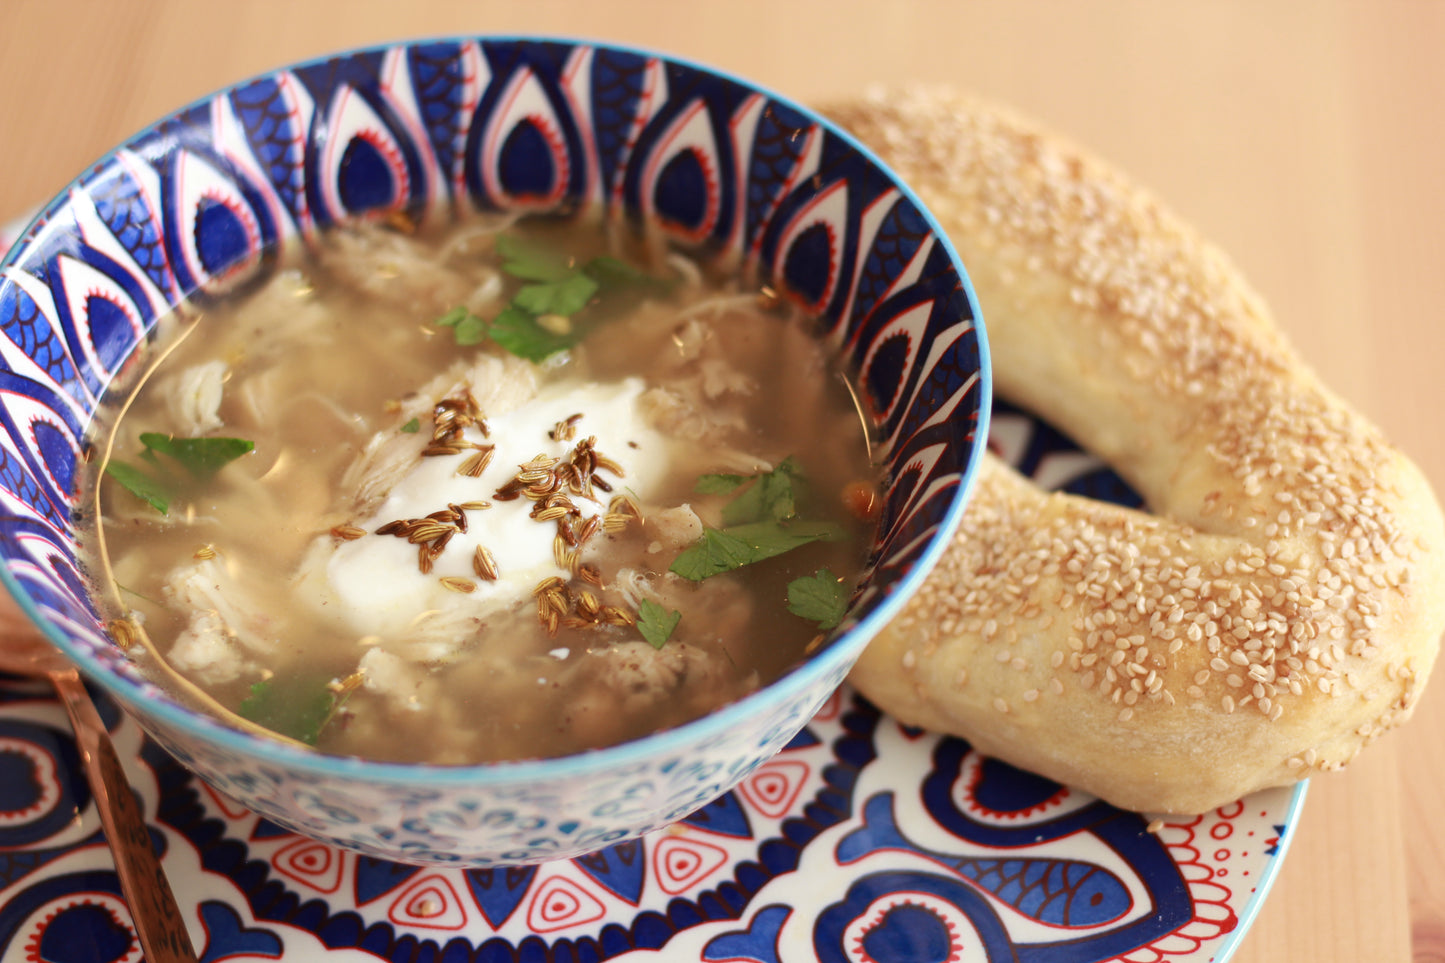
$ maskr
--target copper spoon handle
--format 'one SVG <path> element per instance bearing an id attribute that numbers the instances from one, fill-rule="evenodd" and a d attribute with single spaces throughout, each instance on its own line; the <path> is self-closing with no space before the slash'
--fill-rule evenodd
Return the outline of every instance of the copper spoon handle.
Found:
<path id="1" fill-rule="evenodd" d="M 128 781 L 106 729 L 75 670 L 51 670 L 48 674 L 69 716 L 85 771 L 105 834 L 113 854 L 120 885 L 147 963 L 196 963 L 196 957 L 182 916 L 151 842 L 149 831 L 130 789 Z"/>

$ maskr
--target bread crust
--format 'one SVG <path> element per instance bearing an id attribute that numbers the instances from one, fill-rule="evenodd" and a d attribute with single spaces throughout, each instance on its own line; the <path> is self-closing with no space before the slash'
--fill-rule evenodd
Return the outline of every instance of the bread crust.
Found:
<path id="1" fill-rule="evenodd" d="M 1136 811 L 1202 813 L 1256 790 L 1343 767 L 1367 744 L 1409 718 L 1436 658 L 1445 620 L 1445 526 L 1438 501 L 1421 472 L 1358 413 L 1325 388 L 1279 334 L 1265 306 L 1224 256 L 1144 190 L 1068 141 L 996 107 L 947 89 L 886 90 L 824 109 L 898 172 L 939 220 L 969 271 L 985 318 L 998 393 L 1034 412 L 1101 457 L 1144 496 L 1149 513 L 1040 490 L 994 458 L 987 458 L 960 531 L 926 585 L 864 653 L 851 679 L 866 696 L 901 721 L 963 736 L 980 750 Z"/>

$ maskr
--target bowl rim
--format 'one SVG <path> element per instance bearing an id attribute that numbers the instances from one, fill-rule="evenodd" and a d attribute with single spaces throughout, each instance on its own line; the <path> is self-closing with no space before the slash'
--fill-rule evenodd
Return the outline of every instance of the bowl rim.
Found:
<path id="1" fill-rule="evenodd" d="M 287 62 L 220 86 L 144 125 L 90 163 L 40 207 L 0 261 L 0 284 L 11 283 L 3 276 L 58 211 L 96 170 L 114 163 L 120 151 L 155 132 L 159 125 L 229 92 L 283 72 L 324 65 L 328 61 L 435 43 L 503 43 L 584 46 L 653 58 L 738 85 L 805 116 L 878 169 L 925 220 L 953 266 L 972 315 L 978 358 L 979 413 L 974 425 L 974 441 L 950 503 L 931 538 L 890 593 L 822 651 L 795 664 L 774 681 L 697 719 L 617 744 L 562 756 L 458 765 L 395 762 L 329 754 L 236 729 L 184 705 L 160 685 L 164 700 L 137 700 L 134 688 L 140 685 L 100 666 L 87 650 L 74 644 L 61 625 L 47 616 L 5 565 L 0 565 L 0 580 L 26 618 L 122 708 L 233 754 L 317 776 L 390 787 L 467 788 L 571 778 L 678 753 L 712 735 L 725 732 L 754 715 L 760 705 L 791 702 L 829 673 L 852 661 L 917 591 L 939 560 L 961 523 L 986 451 L 993 396 L 993 378 L 984 317 L 971 278 L 951 239 L 911 186 L 869 148 L 821 112 L 731 71 L 656 49 L 597 38 L 521 33 L 450 33 L 350 46 L 323 55 Z"/>

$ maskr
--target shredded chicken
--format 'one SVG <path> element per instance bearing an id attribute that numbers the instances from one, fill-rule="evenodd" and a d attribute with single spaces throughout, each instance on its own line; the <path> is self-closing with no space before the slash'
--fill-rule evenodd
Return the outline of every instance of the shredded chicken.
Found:
<path id="1" fill-rule="evenodd" d="M 165 394 L 169 410 L 182 434 L 191 437 L 201 436 L 220 428 L 223 423 L 220 413 L 224 382 L 228 367 L 224 361 L 215 360 L 187 367 L 162 383 L 159 388 Z"/>

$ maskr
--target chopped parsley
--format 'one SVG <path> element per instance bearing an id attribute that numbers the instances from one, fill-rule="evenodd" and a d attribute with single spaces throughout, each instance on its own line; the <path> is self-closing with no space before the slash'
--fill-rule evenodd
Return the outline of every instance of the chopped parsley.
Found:
<path id="1" fill-rule="evenodd" d="M 597 257 L 579 266 L 575 259 L 562 257 L 540 245 L 509 234 L 499 234 L 495 243 L 503 272 L 526 283 L 519 288 L 509 303 L 490 324 L 459 305 L 436 320 L 438 326 L 451 328 L 458 346 L 476 345 L 490 339 L 508 352 L 536 363 L 577 344 L 582 335 L 570 327 L 563 332 L 539 323 L 537 319 L 547 317 L 571 318 L 592 303 L 599 291 L 637 284 L 669 284 L 612 257 Z"/>
<path id="2" fill-rule="evenodd" d="M 140 441 L 148 451 L 167 456 L 175 461 L 197 480 L 206 480 L 232 461 L 255 449 L 252 441 L 236 438 L 185 438 L 161 433 L 147 432 L 140 435 Z"/>
<path id="3" fill-rule="evenodd" d="M 573 315 L 586 306 L 599 288 L 599 284 L 584 273 L 579 272 L 559 281 L 525 284 L 512 299 L 512 306 L 536 316 L 546 314 Z"/>
<path id="4" fill-rule="evenodd" d="M 791 581 L 787 588 L 788 610 L 799 617 L 816 622 L 819 629 L 825 631 L 833 628 L 840 623 L 846 611 L 847 597 L 842 580 L 826 568 L 822 568 L 815 575 L 801 577 Z"/>
<path id="5" fill-rule="evenodd" d="M 169 503 L 182 486 L 184 479 L 177 476 L 170 466 L 178 466 L 194 481 L 206 481 L 232 461 L 254 450 L 254 442 L 236 438 L 184 438 L 162 433 L 146 432 L 139 436 L 144 447 L 140 458 L 155 468 L 151 473 L 124 462 L 112 460 L 107 463 L 105 472 L 127 490 L 164 515 L 168 513 Z"/>
<path id="6" fill-rule="evenodd" d="M 656 649 L 661 649 L 671 636 L 681 618 L 681 612 L 669 610 L 651 599 L 642 599 L 639 603 L 636 627 L 645 640 Z"/>
<path id="7" fill-rule="evenodd" d="M 697 581 L 779 555 L 806 544 L 821 540 L 837 541 L 846 536 L 843 527 L 831 523 L 800 520 L 799 504 L 806 499 L 807 487 L 802 467 L 789 455 L 771 471 L 751 476 L 712 474 L 700 476 L 694 490 L 704 494 L 725 494 L 741 490 L 722 510 L 723 528 L 705 528 L 703 536 L 675 559 L 669 570 L 691 580 Z"/>
<path id="8" fill-rule="evenodd" d="M 435 321 L 438 326 L 452 328 L 455 343 L 460 346 L 469 346 L 481 343 L 488 337 L 489 331 L 486 322 L 460 305 L 447 313 Z"/>
<path id="9" fill-rule="evenodd" d="M 754 476 L 717 473 L 719 474 L 705 474 L 699 477 L 693 489 L 700 494 L 726 494 L 736 490 L 744 484 L 752 480 Z"/>
<path id="10" fill-rule="evenodd" d="M 730 526 L 770 519 L 782 522 L 797 516 L 797 501 L 804 495 L 805 481 L 801 468 L 793 457 L 789 456 L 770 472 L 754 476 L 750 485 L 723 509 L 722 518 L 725 525 Z"/>
<path id="11" fill-rule="evenodd" d="M 584 267 L 585 273 L 605 289 L 634 285 L 647 285 L 665 287 L 671 287 L 672 281 L 656 277 L 630 264 L 608 256 L 599 256 L 590 260 Z"/>
<path id="12" fill-rule="evenodd" d="M 418 417 L 414 417 L 401 426 L 399 430 L 405 433 L 417 433 L 420 429 L 420 422 Z"/>
<path id="13" fill-rule="evenodd" d="M 107 463 L 105 472 L 135 496 L 146 502 L 163 515 L 167 515 L 171 494 L 168 488 L 148 474 L 126 463 L 112 460 Z"/>
<path id="14" fill-rule="evenodd" d="M 490 329 L 490 336 L 497 344 L 516 356 L 535 362 L 539 362 L 576 344 L 579 338 L 575 333 L 557 334 L 547 330 L 538 323 L 535 316 L 513 304 L 502 311 Z"/>
<path id="15" fill-rule="evenodd" d="M 299 680 L 293 677 L 276 676 L 252 685 L 249 694 L 240 704 L 238 712 L 242 717 L 267 729 L 311 746 L 315 745 L 325 727 L 331 722 L 346 700 L 349 691 L 338 694 L 331 686 L 329 681 L 318 684 L 314 678 Z"/>
<path id="16" fill-rule="evenodd" d="M 820 540 L 835 541 L 844 537 L 844 529 L 833 523 L 795 521 L 788 525 L 774 520 L 732 526 L 721 529 L 706 528 L 700 540 L 681 552 L 669 568 L 672 572 L 695 582 L 785 553 L 801 546 Z"/>

